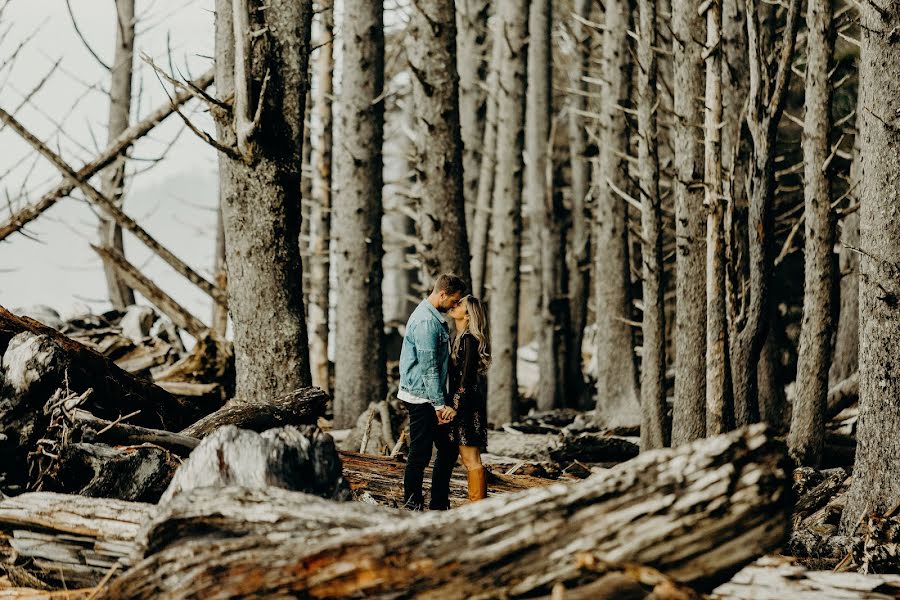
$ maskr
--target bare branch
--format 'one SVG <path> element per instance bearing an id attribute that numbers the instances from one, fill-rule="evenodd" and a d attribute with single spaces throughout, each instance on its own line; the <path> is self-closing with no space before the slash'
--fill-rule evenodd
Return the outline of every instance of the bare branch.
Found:
<path id="1" fill-rule="evenodd" d="M 76 34 L 91 55 L 102 67 L 108 71 L 112 68 L 104 61 L 100 57 L 92 48 L 82 33 L 77 23 L 73 10 L 72 11 L 70 0 L 65 0 L 66 6 L 71 22 Z"/>

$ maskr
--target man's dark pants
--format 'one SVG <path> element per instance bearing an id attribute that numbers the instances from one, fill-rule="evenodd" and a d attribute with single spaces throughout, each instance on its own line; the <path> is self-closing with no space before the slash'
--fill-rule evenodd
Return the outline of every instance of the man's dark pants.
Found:
<path id="1" fill-rule="evenodd" d="M 414 510 L 422 510 L 424 503 L 422 487 L 425 469 L 431 458 L 433 445 L 437 449 L 432 478 L 431 499 L 428 507 L 433 510 L 442 510 L 449 509 L 449 481 L 458 457 L 458 447 L 450 441 L 445 427 L 439 426 L 435 408 L 429 403 L 418 404 L 404 403 L 409 413 L 410 421 L 409 430 L 410 434 L 409 453 L 404 476 L 404 497 L 405 507 Z"/>

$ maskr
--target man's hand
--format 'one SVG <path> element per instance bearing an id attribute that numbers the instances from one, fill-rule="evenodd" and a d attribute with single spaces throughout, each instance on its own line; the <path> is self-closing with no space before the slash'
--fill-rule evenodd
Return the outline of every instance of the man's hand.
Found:
<path id="1" fill-rule="evenodd" d="M 454 419 L 456 412 L 452 407 L 448 406 L 444 406 L 436 410 L 437 412 L 438 420 L 440 424 L 444 424 L 448 423 Z"/>

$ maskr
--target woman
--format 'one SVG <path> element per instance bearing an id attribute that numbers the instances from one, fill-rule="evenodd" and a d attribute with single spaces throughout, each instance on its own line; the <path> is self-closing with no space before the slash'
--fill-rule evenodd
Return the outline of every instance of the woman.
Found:
<path id="1" fill-rule="evenodd" d="M 468 475 L 468 496 L 471 503 L 486 497 L 485 472 L 481 462 L 481 451 L 487 446 L 486 375 L 490 362 L 490 341 L 484 305 L 478 298 L 468 295 L 447 313 L 455 322 L 457 334 L 453 342 L 450 359 L 450 389 L 453 395 L 450 405 L 456 410 L 456 415 L 447 428 L 452 441 L 459 446 L 460 455 Z"/>

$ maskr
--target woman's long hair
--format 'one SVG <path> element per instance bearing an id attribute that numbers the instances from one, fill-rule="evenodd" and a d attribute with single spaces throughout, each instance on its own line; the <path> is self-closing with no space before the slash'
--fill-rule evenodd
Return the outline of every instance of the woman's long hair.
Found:
<path id="1" fill-rule="evenodd" d="M 466 308 L 469 319 L 466 330 L 458 332 L 453 345 L 453 359 L 458 359 L 460 344 L 462 338 L 465 333 L 472 335 L 478 343 L 479 367 L 479 373 L 486 374 L 491 363 L 490 336 L 485 307 L 483 301 L 469 294 L 463 300 L 466 304 Z"/>

